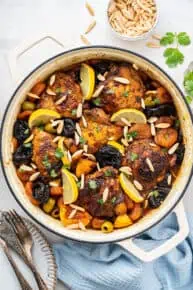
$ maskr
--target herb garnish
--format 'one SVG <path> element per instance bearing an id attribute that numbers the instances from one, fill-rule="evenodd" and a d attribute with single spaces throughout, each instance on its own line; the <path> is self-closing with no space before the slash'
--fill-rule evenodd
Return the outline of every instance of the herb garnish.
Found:
<path id="1" fill-rule="evenodd" d="M 127 98 L 129 96 L 129 92 L 128 91 L 124 91 L 122 94 L 123 97 Z"/>
<path id="2" fill-rule="evenodd" d="M 24 132 L 25 136 L 27 134 L 29 134 L 29 129 L 26 129 Z"/>
<path id="3" fill-rule="evenodd" d="M 116 200 L 116 196 L 114 196 L 111 200 L 112 203 L 114 204 Z"/>
<path id="4" fill-rule="evenodd" d="M 42 162 L 44 166 L 48 169 L 52 168 L 51 167 L 51 163 L 49 161 L 47 153 L 44 157 Z"/>
<path id="5" fill-rule="evenodd" d="M 22 145 L 25 146 L 23 147 L 30 148 L 32 145 L 32 143 L 27 143 Z"/>
<path id="6" fill-rule="evenodd" d="M 150 192 L 148 196 L 148 197 L 153 196 L 157 197 L 159 194 L 160 193 L 156 190 L 155 190 L 151 192 Z"/>
<path id="7" fill-rule="evenodd" d="M 193 71 L 189 71 L 185 74 L 184 79 L 184 87 L 187 94 L 186 99 L 189 104 L 193 101 Z"/>
<path id="8" fill-rule="evenodd" d="M 112 176 L 112 171 L 109 169 L 107 169 L 104 173 L 105 176 L 108 177 Z"/>
<path id="9" fill-rule="evenodd" d="M 86 139 L 84 139 L 81 135 L 79 139 L 80 144 L 84 145 L 86 143 Z"/>
<path id="10" fill-rule="evenodd" d="M 137 131 L 133 131 L 129 133 L 128 132 L 127 137 L 128 139 L 132 138 L 136 138 L 138 134 L 138 132 Z"/>
<path id="11" fill-rule="evenodd" d="M 77 113 L 77 109 L 73 109 L 71 112 L 72 116 L 75 116 Z"/>
<path id="12" fill-rule="evenodd" d="M 136 160 L 137 158 L 138 160 L 138 154 L 133 152 L 131 152 L 130 158 L 132 162 Z"/>
<path id="13" fill-rule="evenodd" d="M 95 180 L 89 180 L 88 185 L 90 189 L 96 189 L 97 188 L 97 184 Z"/>
<path id="14" fill-rule="evenodd" d="M 101 205 L 105 204 L 104 203 L 103 199 L 101 198 L 102 199 L 98 199 L 97 202 L 98 203 Z"/>
<path id="15" fill-rule="evenodd" d="M 77 181 L 76 183 L 78 188 L 80 188 L 81 185 L 81 181 Z"/>
<path id="16" fill-rule="evenodd" d="M 96 98 L 93 100 L 93 104 L 96 104 L 94 105 L 99 106 L 101 102 L 100 98 Z"/>
<path id="17" fill-rule="evenodd" d="M 56 93 L 61 93 L 61 87 L 57 87 L 55 90 Z"/>
<path id="18" fill-rule="evenodd" d="M 57 173 L 56 173 L 55 169 L 52 169 L 50 172 L 50 176 L 53 178 L 57 177 Z"/>
<path id="19" fill-rule="evenodd" d="M 60 148 L 58 148 L 55 150 L 55 154 L 56 158 L 61 159 L 64 155 L 64 154 Z"/>

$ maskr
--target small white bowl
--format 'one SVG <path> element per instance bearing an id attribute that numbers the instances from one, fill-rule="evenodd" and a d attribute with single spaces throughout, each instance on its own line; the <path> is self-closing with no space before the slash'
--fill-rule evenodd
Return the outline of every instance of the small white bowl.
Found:
<path id="1" fill-rule="evenodd" d="M 123 34 L 120 33 L 113 29 L 113 28 L 109 21 L 108 13 L 109 7 L 111 3 L 114 0 L 110 0 L 107 6 L 106 14 L 107 18 L 107 22 L 110 28 L 110 29 L 113 33 L 115 35 L 121 39 L 124 40 L 131 41 L 135 41 L 147 39 L 149 36 L 155 29 L 157 25 L 159 18 L 159 9 L 158 4 L 156 0 L 154 0 L 157 10 L 156 19 L 154 24 L 150 30 L 140 35 L 136 36 L 130 36 Z"/>

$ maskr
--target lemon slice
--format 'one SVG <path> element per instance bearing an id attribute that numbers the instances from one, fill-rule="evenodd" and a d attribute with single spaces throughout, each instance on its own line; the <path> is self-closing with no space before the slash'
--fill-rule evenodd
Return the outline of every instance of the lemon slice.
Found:
<path id="1" fill-rule="evenodd" d="M 62 172 L 63 190 L 63 196 L 64 204 L 70 204 L 76 201 L 78 197 L 78 188 L 74 178 L 68 170 L 64 168 L 62 168 Z"/>
<path id="2" fill-rule="evenodd" d="M 84 99 L 87 100 L 91 99 L 91 98 L 93 94 L 95 83 L 95 72 L 93 68 L 86 64 L 82 64 L 81 67 L 80 72 L 80 76 L 81 82 L 80 84 Z"/>
<path id="3" fill-rule="evenodd" d="M 136 109 L 122 109 L 112 115 L 111 117 L 111 121 L 114 122 L 122 121 L 124 119 L 131 123 L 136 123 L 145 124 L 147 121 L 146 117 L 144 113 Z"/>
<path id="4" fill-rule="evenodd" d="M 61 117 L 60 114 L 53 110 L 47 109 L 37 109 L 39 110 L 35 110 L 30 116 L 28 122 L 29 127 L 31 128 L 35 126 L 40 126 L 41 124 L 45 124 L 49 122 L 50 120 L 59 119 Z"/>
<path id="5" fill-rule="evenodd" d="M 71 164 L 70 160 L 68 158 L 67 150 L 64 145 L 64 137 L 61 137 L 58 142 L 58 147 L 62 152 L 64 155 L 61 159 L 63 163 L 65 166 L 70 168 Z"/>
<path id="6" fill-rule="evenodd" d="M 108 143 L 107 144 L 115 148 L 123 155 L 124 155 L 125 150 L 123 145 L 122 145 L 119 143 L 115 141 L 108 141 Z"/>
<path id="7" fill-rule="evenodd" d="M 127 177 L 124 173 L 121 173 L 119 177 L 119 179 L 121 186 L 124 191 L 129 197 L 132 200 L 137 203 L 140 203 L 144 201 L 144 199 L 140 194 L 133 184 L 132 183 Z"/>

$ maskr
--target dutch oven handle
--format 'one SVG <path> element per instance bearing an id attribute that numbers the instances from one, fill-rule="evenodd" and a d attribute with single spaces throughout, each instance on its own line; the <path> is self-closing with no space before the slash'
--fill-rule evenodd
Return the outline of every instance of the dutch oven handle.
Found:
<path id="1" fill-rule="evenodd" d="M 20 76 L 20 73 L 18 69 L 18 61 L 20 57 L 21 57 L 27 52 L 34 47 L 48 39 L 53 41 L 59 47 L 61 52 L 74 47 L 76 45 L 74 41 L 75 40 L 71 41 L 66 39 L 65 40 L 63 35 L 58 33 L 54 33 L 53 32 L 49 33 L 43 33 L 36 35 L 32 36 L 28 39 L 25 40 L 7 54 L 7 58 L 10 71 L 12 79 L 16 85 L 22 80 L 22 76 Z M 56 54 L 56 50 L 51 52 L 52 56 Z M 47 60 L 46 59 L 45 57 L 43 61 Z"/>
<path id="2" fill-rule="evenodd" d="M 146 250 L 142 249 L 134 243 L 133 239 L 126 240 L 116 243 L 118 244 L 125 249 L 141 260 L 145 262 L 150 262 L 166 254 L 178 245 L 183 241 L 185 240 L 188 235 L 189 231 L 189 227 L 184 207 L 182 200 L 176 207 L 173 211 L 176 215 L 178 224 L 179 231 L 171 238 L 165 242 L 161 245 L 154 249 L 149 251 L 144 251 Z"/>

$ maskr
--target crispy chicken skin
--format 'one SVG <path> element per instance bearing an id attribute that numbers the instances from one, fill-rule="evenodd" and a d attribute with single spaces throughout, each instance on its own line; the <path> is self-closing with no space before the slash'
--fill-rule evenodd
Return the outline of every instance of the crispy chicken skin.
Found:
<path id="1" fill-rule="evenodd" d="M 88 147 L 90 153 L 94 153 L 101 147 L 108 142 L 109 138 L 114 140 L 118 140 L 122 135 L 122 128 L 119 126 L 114 125 L 110 122 L 109 117 L 103 110 L 98 108 L 94 108 L 94 109 L 84 111 L 84 116 L 87 122 L 87 125 L 86 129 L 83 125 L 82 121 L 80 121 L 80 125 L 82 133 L 83 138 L 87 141 Z"/>
<path id="2" fill-rule="evenodd" d="M 45 92 L 42 94 L 39 107 L 42 108 L 52 109 L 55 110 L 60 113 L 63 117 L 76 118 L 76 114 L 73 114 L 73 110 L 77 109 L 78 105 L 82 102 L 82 96 L 81 89 L 78 83 L 76 83 L 74 78 L 71 74 L 67 74 L 63 72 L 57 72 L 55 81 L 52 87 L 50 87 L 51 90 L 56 93 L 56 96 L 51 96 L 49 95 Z M 60 98 L 65 95 L 66 95 L 66 100 L 64 100 L 61 104 L 55 105 L 55 102 L 60 99 Z"/>
<path id="3" fill-rule="evenodd" d="M 84 189 L 80 190 L 79 197 L 77 201 L 77 204 L 85 208 L 92 216 L 99 217 L 114 217 L 114 209 L 115 205 L 123 201 L 124 199 L 124 195 L 120 187 L 118 177 L 118 171 L 112 167 L 108 167 L 101 168 L 101 171 L 97 171 L 94 173 L 86 176 Z M 103 193 L 106 187 L 109 189 L 109 192 L 107 200 L 104 204 L 102 201 L 103 199 Z M 111 176 L 106 176 L 104 172 L 111 172 Z M 97 187 L 92 189 L 91 187 Z M 94 184 L 96 186 L 93 186 L 93 182 Z"/>
<path id="4" fill-rule="evenodd" d="M 33 155 L 32 159 L 35 164 L 37 165 L 38 169 L 42 176 L 49 177 L 49 171 L 52 167 L 58 163 L 58 159 L 55 156 L 55 151 L 57 147 L 56 142 L 55 144 L 52 140 L 53 138 L 51 134 L 45 132 L 38 129 L 34 129 L 33 134 L 34 134 L 33 143 Z"/>
<path id="5" fill-rule="evenodd" d="M 139 75 L 130 65 L 126 64 L 122 64 L 121 66 L 115 65 L 112 66 L 110 71 L 105 81 L 100 83 L 99 85 L 105 85 L 104 89 L 100 97 L 101 105 L 107 113 L 112 113 L 124 108 L 132 108 L 141 109 L 141 99 L 144 94 L 144 88 L 143 83 Z M 126 85 L 118 82 L 114 81 L 114 77 L 120 77 L 128 79 L 130 83 Z"/>
<path id="6" fill-rule="evenodd" d="M 132 143 L 129 147 L 125 157 L 123 161 L 123 166 L 131 166 L 133 174 L 133 178 L 138 181 L 142 184 L 145 191 L 153 189 L 155 185 L 163 179 L 167 171 L 168 167 L 168 161 L 166 156 L 159 146 L 151 146 L 152 141 L 147 139 L 137 140 Z M 146 158 L 149 158 L 153 166 L 154 170 L 153 173 L 150 169 L 146 161 Z M 131 161 L 133 156 L 135 156 L 135 160 Z"/>

